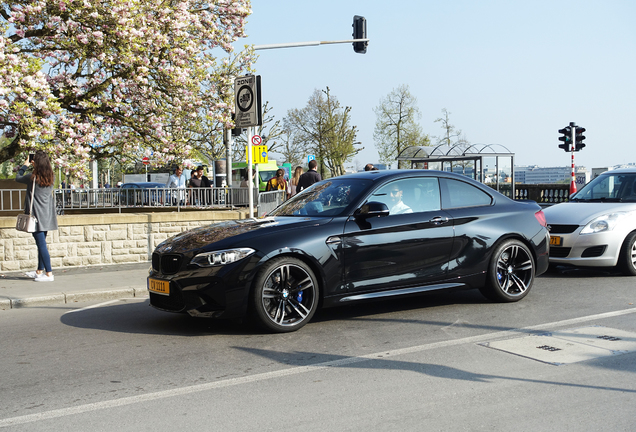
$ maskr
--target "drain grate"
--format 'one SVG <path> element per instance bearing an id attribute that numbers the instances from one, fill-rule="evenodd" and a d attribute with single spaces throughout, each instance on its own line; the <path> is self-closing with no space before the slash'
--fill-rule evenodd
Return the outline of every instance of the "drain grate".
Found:
<path id="1" fill-rule="evenodd" d="M 519 337 L 519 338 L 481 343 L 480 345 L 535 360 L 555 365 L 567 364 L 636 351 L 636 333 L 599 326 L 589 326 L 581 328 L 561 330 L 538 335 Z"/>
<path id="2" fill-rule="evenodd" d="M 620 341 L 621 339 L 621 338 L 605 335 L 601 336 L 599 336 L 596 338 L 610 341 Z"/>
<path id="3" fill-rule="evenodd" d="M 555 352 L 553 351 L 558 351 L 562 350 L 559 348 L 553 347 L 546 345 L 542 345 L 544 346 L 540 346 L 536 348 L 541 349 L 548 351 Z"/>

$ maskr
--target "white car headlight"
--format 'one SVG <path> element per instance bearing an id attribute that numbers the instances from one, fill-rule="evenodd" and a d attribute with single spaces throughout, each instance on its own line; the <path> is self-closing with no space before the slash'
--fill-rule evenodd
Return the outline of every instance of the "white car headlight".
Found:
<path id="1" fill-rule="evenodd" d="M 617 212 L 608 214 L 597 217 L 586 225 L 581 232 L 581 234 L 588 234 L 601 232 L 606 231 L 610 231 L 614 229 L 621 221 L 630 216 L 633 212 Z"/>
<path id="2" fill-rule="evenodd" d="M 254 253 L 255 250 L 248 248 L 238 248 L 236 249 L 232 249 L 208 252 L 202 253 L 195 256 L 190 263 L 201 267 L 207 267 L 220 266 L 236 262 Z"/>

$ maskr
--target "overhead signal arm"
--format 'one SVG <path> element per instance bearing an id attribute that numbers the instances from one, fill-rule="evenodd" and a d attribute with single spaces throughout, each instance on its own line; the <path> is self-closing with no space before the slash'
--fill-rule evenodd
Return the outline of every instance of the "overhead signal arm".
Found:
<path id="1" fill-rule="evenodd" d="M 252 47 L 256 50 L 276 49 L 285 48 L 301 47 L 334 44 L 353 43 L 354 51 L 358 53 L 366 53 L 366 48 L 368 45 L 369 40 L 366 33 L 366 18 L 356 15 L 353 21 L 353 39 L 349 40 L 325 41 L 297 42 L 262 45 L 255 45 Z"/>

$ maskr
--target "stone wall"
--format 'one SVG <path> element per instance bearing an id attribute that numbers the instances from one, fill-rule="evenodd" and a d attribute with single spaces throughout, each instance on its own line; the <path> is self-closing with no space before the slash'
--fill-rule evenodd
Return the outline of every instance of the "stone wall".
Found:
<path id="1" fill-rule="evenodd" d="M 186 230 L 220 221 L 243 219 L 247 217 L 248 211 L 194 211 L 187 212 L 124 214 L 68 215 L 58 216 L 59 230 L 48 232 L 47 241 L 53 269 L 59 268 L 94 265 L 144 262 L 149 261 L 156 246 L 169 237 Z M 37 249 L 32 235 L 15 230 L 15 217 L 0 217 L 0 271 L 34 270 L 37 266 Z"/>

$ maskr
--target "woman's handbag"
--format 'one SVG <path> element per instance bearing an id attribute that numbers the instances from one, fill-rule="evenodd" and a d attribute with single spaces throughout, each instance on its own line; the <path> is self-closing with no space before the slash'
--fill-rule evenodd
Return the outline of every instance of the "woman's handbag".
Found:
<path id="1" fill-rule="evenodd" d="M 34 180 L 33 184 L 32 193 L 30 204 L 30 209 L 29 214 L 21 214 L 17 216 L 16 226 L 16 230 L 31 233 L 36 231 L 37 218 L 32 215 L 34 195 L 34 191 L 36 184 Z"/>

